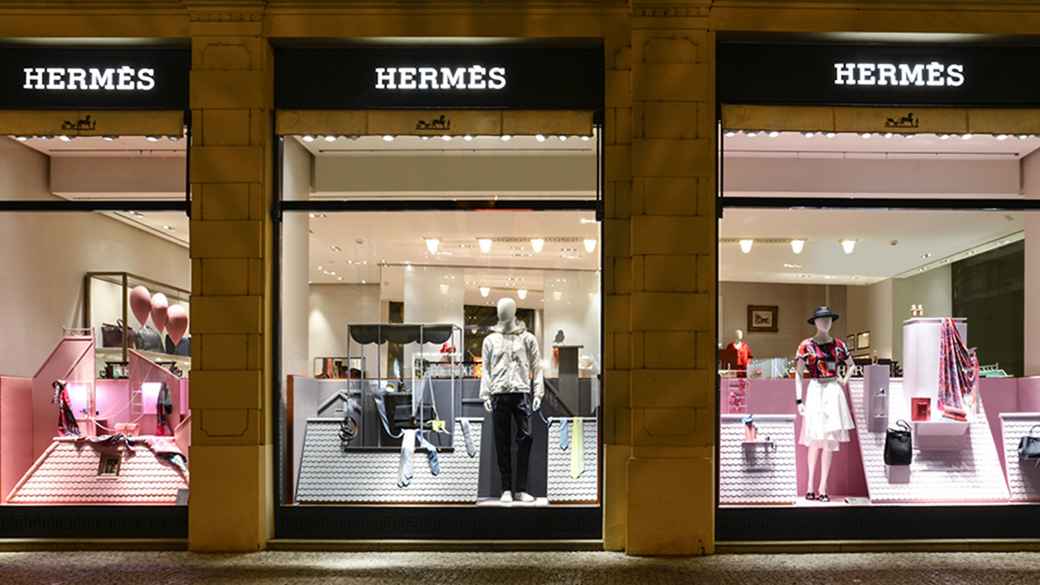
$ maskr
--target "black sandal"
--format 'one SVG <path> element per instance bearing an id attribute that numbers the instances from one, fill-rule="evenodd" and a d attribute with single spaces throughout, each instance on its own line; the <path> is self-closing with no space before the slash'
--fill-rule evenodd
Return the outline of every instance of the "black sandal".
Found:
<path id="1" fill-rule="evenodd" d="M 830 500 L 829 496 L 826 494 L 820 494 L 816 499 L 820 502 L 829 502 Z"/>
<path id="2" fill-rule="evenodd" d="M 813 492 L 807 492 L 805 495 L 805 499 L 811 501 L 817 500 L 817 495 Z"/>

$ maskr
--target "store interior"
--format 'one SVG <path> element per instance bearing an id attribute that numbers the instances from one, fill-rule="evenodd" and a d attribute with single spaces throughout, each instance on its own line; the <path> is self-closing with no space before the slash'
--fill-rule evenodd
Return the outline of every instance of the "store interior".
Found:
<path id="1" fill-rule="evenodd" d="M 590 205 L 597 197 L 597 139 L 590 135 L 358 136 L 291 135 L 283 137 L 282 198 L 289 201 L 367 201 L 376 211 L 286 211 L 281 226 L 281 328 L 285 402 L 284 503 L 307 505 L 364 505 L 377 504 L 517 506 L 594 505 L 598 502 L 599 387 L 601 371 L 600 226 Z M 526 401 L 527 433 L 507 414 L 499 434 L 484 403 L 497 391 Z M 379 203 L 430 201 L 482 201 L 481 210 L 378 210 Z M 497 365 L 485 371 L 485 359 L 498 364 L 501 354 L 519 365 L 512 386 L 498 388 L 493 377 L 514 367 Z M 523 209 L 488 209 L 487 201 L 533 201 Z M 539 201 L 578 203 L 573 210 L 538 210 Z M 509 457 L 504 480 L 498 452 Z"/>
<path id="2" fill-rule="evenodd" d="M 30 209 L 0 213 L 0 246 L 9 251 L 0 261 L 6 281 L 0 292 L 0 313 L 4 314 L 6 341 L 0 354 L 0 505 L 187 505 L 191 416 L 188 406 L 188 376 L 191 366 L 189 319 L 191 283 L 187 215 L 182 211 L 46 211 Z M 185 201 L 185 136 L 0 136 L 0 200 L 27 202 Z"/>
<path id="3" fill-rule="evenodd" d="M 1005 209 L 942 210 L 941 199 L 1016 200 L 1040 196 L 1040 137 L 1033 135 L 786 131 L 723 128 L 722 197 L 805 198 L 812 204 L 793 208 L 726 208 L 719 225 L 720 506 L 833 506 L 1013 504 L 1040 501 L 1040 468 L 1018 457 L 1019 440 L 1040 429 L 1040 362 L 1036 353 L 1038 301 L 1025 293 L 1038 285 L 1040 214 Z M 819 335 L 810 320 L 821 305 L 836 313 L 829 336 L 843 340 L 854 364 L 848 386 L 836 392 L 847 405 L 855 425 L 834 452 L 803 428 L 815 407 L 827 421 L 836 419 L 826 400 L 796 404 L 795 357 L 803 340 Z M 916 209 L 839 207 L 854 198 L 924 200 Z M 909 447 L 897 458 L 899 441 Z"/>

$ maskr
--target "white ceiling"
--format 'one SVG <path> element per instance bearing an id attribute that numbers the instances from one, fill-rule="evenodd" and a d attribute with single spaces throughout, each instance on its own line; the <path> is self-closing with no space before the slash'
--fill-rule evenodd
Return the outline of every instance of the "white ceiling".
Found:
<path id="1" fill-rule="evenodd" d="M 538 154 L 553 152 L 561 154 L 590 154 L 595 152 L 596 141 L 593 137 L 543 135 L 540 140 L 538 136 L 518 135 L 505 140 L 498 136 L 474 136 L 469 140 L 459 136 L 438 137 L 398 136 L 394 137 L 366 136 L 355 137 L 337 136 L 292 136 L 315 156 L 344 155 L 361 155 L 365 153 L 412 155 L 419 153 L 429 154 L 442 153 L 461 153 L 473 155 L 504 153 L 516 154 L 527 152 Z"/>
<path id="2" fill-rule="evenodd" d="M 835 133 L 763 132 L 724 132 L 723 153 L 728 157 L 796 157 L 799 153 L 818 158 L 825 156 L 851 158 L 869 158 L 896 157 L 964 159 L 969 158 L 1020 158 L 1040 148 L 1040 137 L 1029 135 L 999 137 L 987 134 L 950 135 L 922 134 Z"/>
<path id="3" fill-rule="evenodd" d="M 1024 226 L 1023 214 L 999 212 L 820 210 L 729 209 L 720 222 L 720 279 L 728 281 L 766 282 L 796 282 L 830 284 L 869 284 L 922 269 L 935 267 L 964 255 L 1017 239 Z M 789 243 L 791 239 L 804 239 L 808 242 L 800 255 L 794 254 Z M 749 254 L 742 253 L 736 239 L 756 239 Z M 847 239 L 857 241 L 852 255 L 845 254 L 840 242 Z"/>
<path id="4" fill-rule="evenodd" d="M 164 137 L 120 136 L 118 137 L 69 137 L 65 140 L 59 137 L 37 137 L 31 138 L 23 137 L 15 139 L 28 147 L 53 157 L 173 157 L 184 158 L 186 141 L 183 137 Z"/>

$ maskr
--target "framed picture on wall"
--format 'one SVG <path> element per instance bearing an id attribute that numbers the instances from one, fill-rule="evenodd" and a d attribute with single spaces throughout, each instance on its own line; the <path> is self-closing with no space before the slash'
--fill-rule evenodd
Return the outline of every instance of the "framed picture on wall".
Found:
<path id="1" fill-rule="evenodd" d="M 847 348 L 851 351 L 855 351 L 857 348 L 857 335 L 850 335 L 846 342 Z"/>
<path id="2" fill-rule="evenodd" d="M 860 333 L 856 335 L 856 345 L 857 349 L 862 350 L 870 348 L 870 331 Z"/>
<path id="3" fill-rule="evenodd" d="M 778 332 L 778 306 L 747 305 L 747 326 L 746 328 L 749 333 L 774 333 Z"/>

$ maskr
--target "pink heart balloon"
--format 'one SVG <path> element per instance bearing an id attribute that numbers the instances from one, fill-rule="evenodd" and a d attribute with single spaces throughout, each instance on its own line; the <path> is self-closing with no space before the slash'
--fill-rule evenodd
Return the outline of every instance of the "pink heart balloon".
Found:
<path id="1" fill-rule="evenodd" d="M 171 339 L 175 345 L 179 344 L 188 329 L 188 316 L 185 307 L 179 304 L 174 304 L 168 308 L 167 313 L 168 318 L 167 331 Z"/>
<path id="2" fill-rule="evenodd" d="M 147 288 L 143 286 L 137 286 L 132 289 L 129 294 L 129 302 L 131 310 L 140 325 L 145 325 L 152 310 L 152 304 L 151 295 Z"/>
<path id="3" fill-rule="evenodd" d="M 168 315 L 167 313 L 169 304 L 167 297 L 162 293 L 156 293 L 151 300 L 151 315 L 153 323 L 158 331 L 162 332 L 167 327 Z"/>

